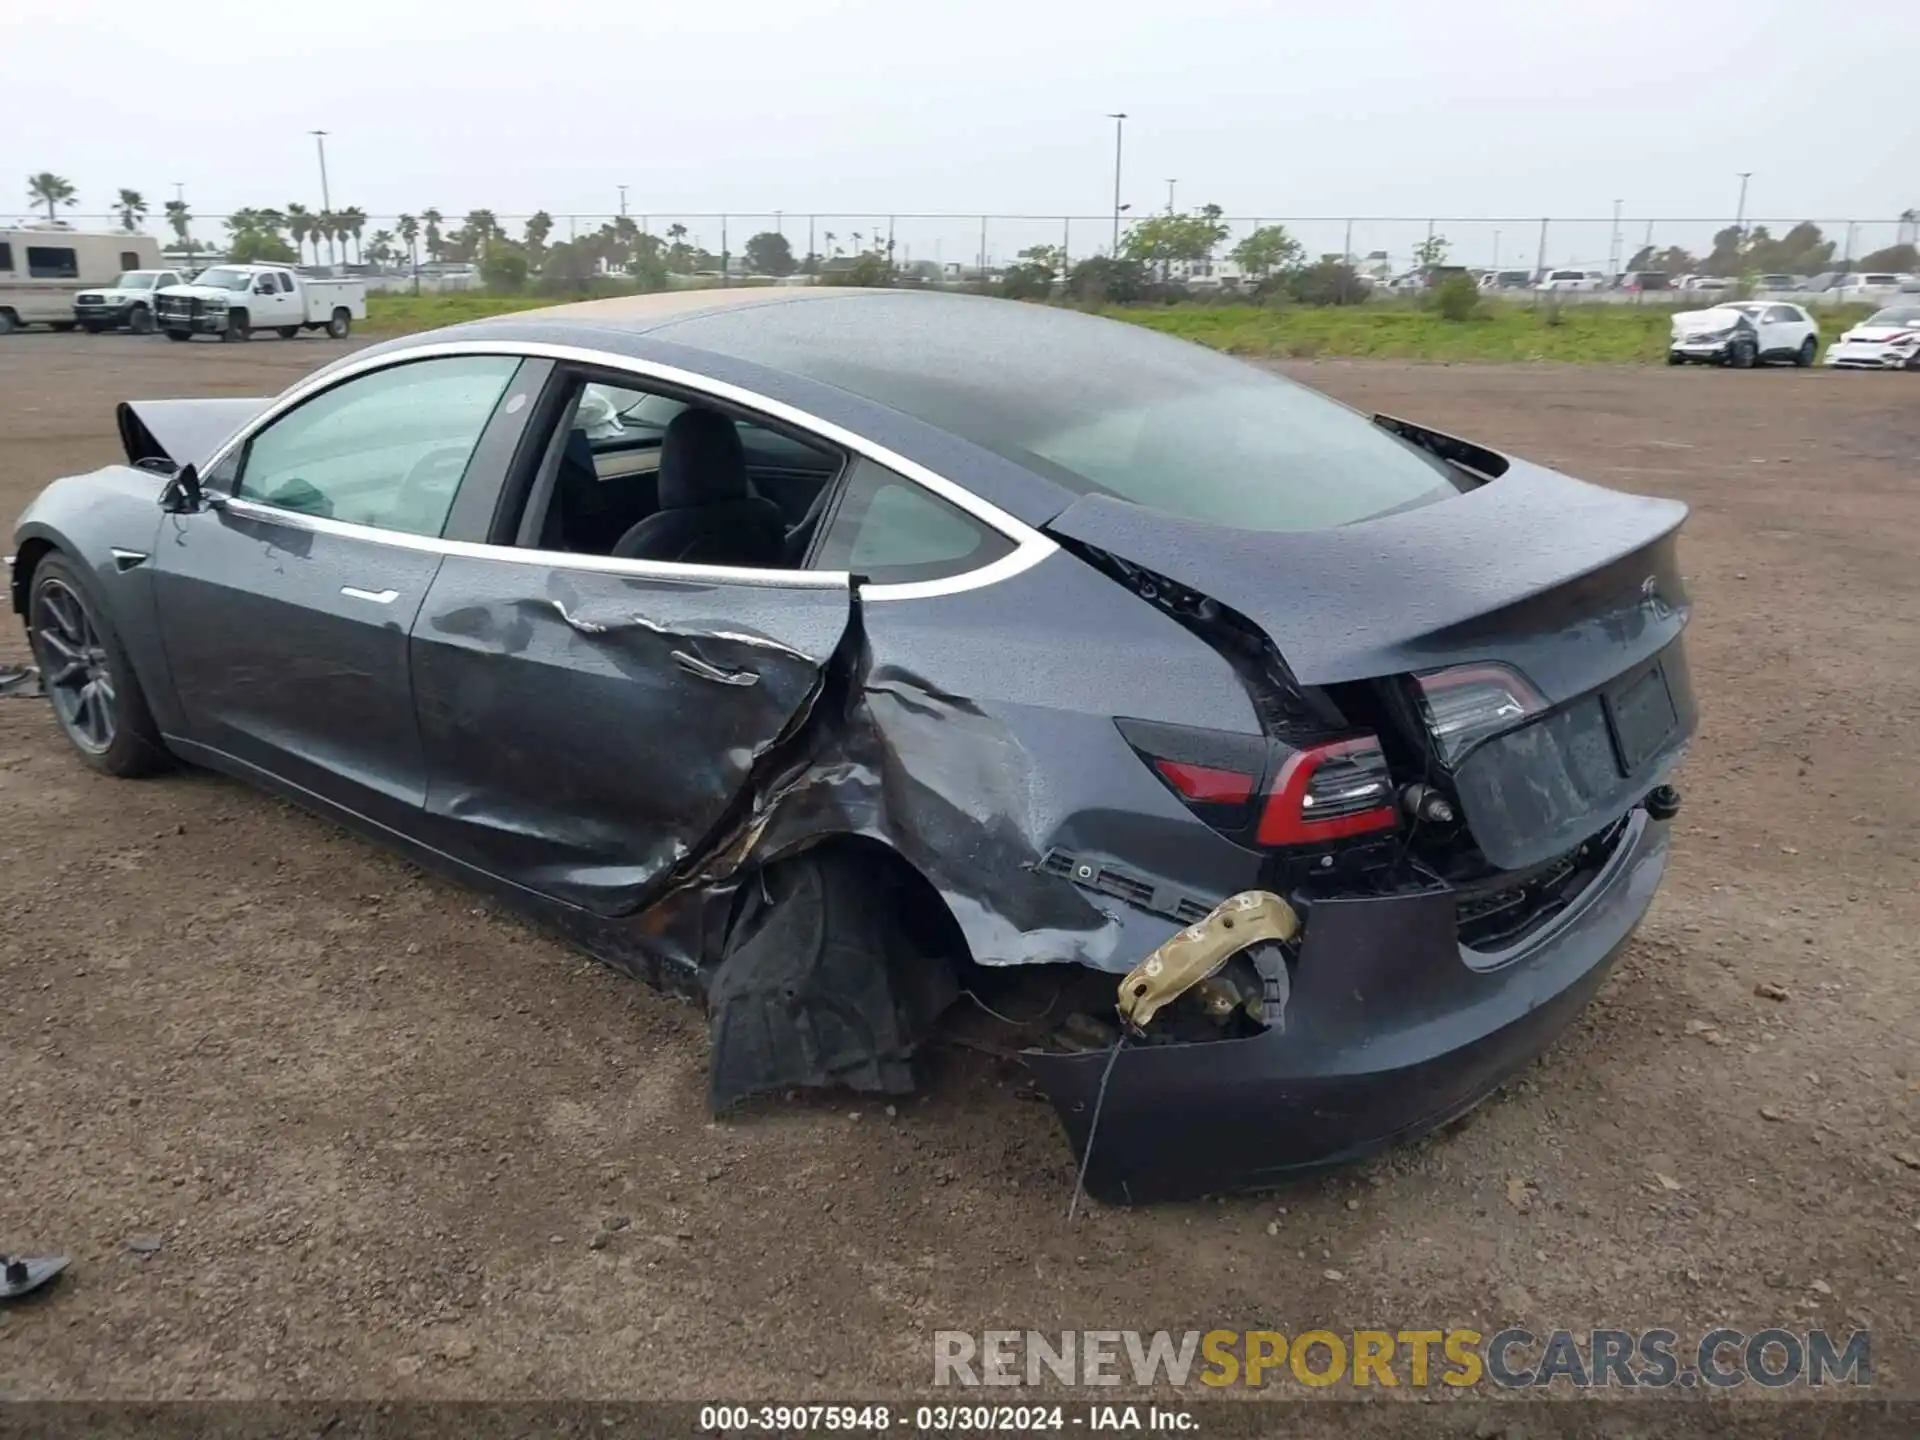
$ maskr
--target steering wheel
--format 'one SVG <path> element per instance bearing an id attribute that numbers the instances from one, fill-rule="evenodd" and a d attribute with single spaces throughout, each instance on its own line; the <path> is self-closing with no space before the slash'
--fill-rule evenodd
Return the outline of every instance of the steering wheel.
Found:
<path id="1" fill-rule="evenodd" d="M 444 446 L 430 451 L 410 467 L 396 495 L 393 508 L 397 516 L 444 516 L 449 508 L 470 456 L 470 446 Z"/>

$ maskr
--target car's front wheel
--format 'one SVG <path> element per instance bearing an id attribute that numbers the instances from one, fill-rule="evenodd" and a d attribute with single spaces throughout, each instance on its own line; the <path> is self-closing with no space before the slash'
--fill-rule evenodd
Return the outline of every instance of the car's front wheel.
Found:
<path id="1" fill-rule="evenodd" d="M 42 681 L 60 727 L 85 764 L 101 773 L 132 778 L 166 768 L 169 758 L 140 687 L 110 621 L 93 606 L 73 564 L 61 555 L 49 555 L 35 568 L 29 606 L 31 642 Z"/>
<path id="2" fill-rule="evenodd" d="M 154 328 L 154 322 L 151 310 L 146 305 L 134 305 L 129 317 L 129 328 L 132 333 L 142 335 L 150 333 Z"/>
<path id="3" fill-rule="evenodd" d="M 223 342 L 244 342 L 251 339 L 251 324 L 246 311 L 235 310 L 229 312 L 226 326 L 220 335 Z"/>
<path id="4" fill-rule="evenodd" d="M 1801 368 L 1810 368 L 1814 363 L 1818 348 L 1816 337 L 1809 336 L 1803 342 L 1795 354 L 1795 365 Z"/>
<path id="5" fill-rule="evenodd" d="M 1727 352 L 1727 363 L 1734 368 L 1753 368 L 1757 358 L 1757 349 L 1754 341 L 1750 338 L 1742 337 L 1730 342 Z"/>

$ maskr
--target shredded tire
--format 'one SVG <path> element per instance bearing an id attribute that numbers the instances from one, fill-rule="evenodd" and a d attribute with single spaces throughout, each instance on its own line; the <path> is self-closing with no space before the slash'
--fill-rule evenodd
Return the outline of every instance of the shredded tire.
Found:
<path id="1" fill-rule="evenodd" d="M 754 876 L 708 993 L 711 1038 L 710 1105 L 716 1115 L 747 1096 L 798 1087 L 845 1087 L 856 1091 L 899 1094 L 913 1089 L 912 1054 L 958 991 L 949 958 L 914 945 L 901 907 L 912 901 L 891 865 L 862 860 L 854 852 L 826 849 L 807 853 Z"/>

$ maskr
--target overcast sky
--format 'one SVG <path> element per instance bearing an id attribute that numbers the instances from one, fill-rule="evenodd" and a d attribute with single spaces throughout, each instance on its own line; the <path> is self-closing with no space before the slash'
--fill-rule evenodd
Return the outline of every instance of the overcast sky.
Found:
<path id="1" fill-rule="evenodd" d="M 0 4 L 0 86 L 14 118 L 1 145 L 15 175 L 0 215 L 26 212 L 26 174 L 48 168 L 76 182 L 84 211 L 104 211 L 118 186 L 139 188 L 157 208 L 180 181 L 196 214 L 321 199 L 311 128 L 326 127 L 332 200 L 384 216 L 407 210 L 610 213 L 625 182 L 633 213 L 786 211 L 789 235 L 809 211 L 1107 214 L 1112 204 L 1113 110 L 1127 110 L 1124 200 L 1161 208 L 1175 176 L 1181 208 L 1211 200 L 1237 216 L 1607 216 L 1624 199 L 1630 249 L 1646 216 L 1733 217 L 1741 170 L 1753 171 L 1748 217 L 1889 217 L 1920 202 L 1919 5 L 1882 3 L 1834 14 L 1776 0 L 1616 0 L 1582 6 L 1527 0 L 1379 0 L 1306 6 L 1262 0 L 850 0 L 678 0 L 248 3 L 61 0 L 56 4 Z M 1537 237 L 1512 225 L 1502 243 L 1517 260 Z M 951 224 L 941 232 L 950 251 L 971 243 Z"/>

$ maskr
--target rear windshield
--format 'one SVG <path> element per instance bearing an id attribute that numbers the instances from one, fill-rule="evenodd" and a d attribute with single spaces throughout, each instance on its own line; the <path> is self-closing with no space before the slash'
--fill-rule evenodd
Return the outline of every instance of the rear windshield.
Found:
<path id="1" fill-rule="evenodd" d="M 659 329 L 660 338 L 726 351 L 811 376 L 908 414 L 1045 475 L 1074 493 L 1104 493 L 1176 516 L 1242 529 L 1295 532 L 1330 528 L 1459 493 L 1445 465 L 1312 389 L 1240 361 L 1136 326 L 1039 306 L 977 298 L 893 295 L 860 300 L 806 301 L 715 313 Z"/>

